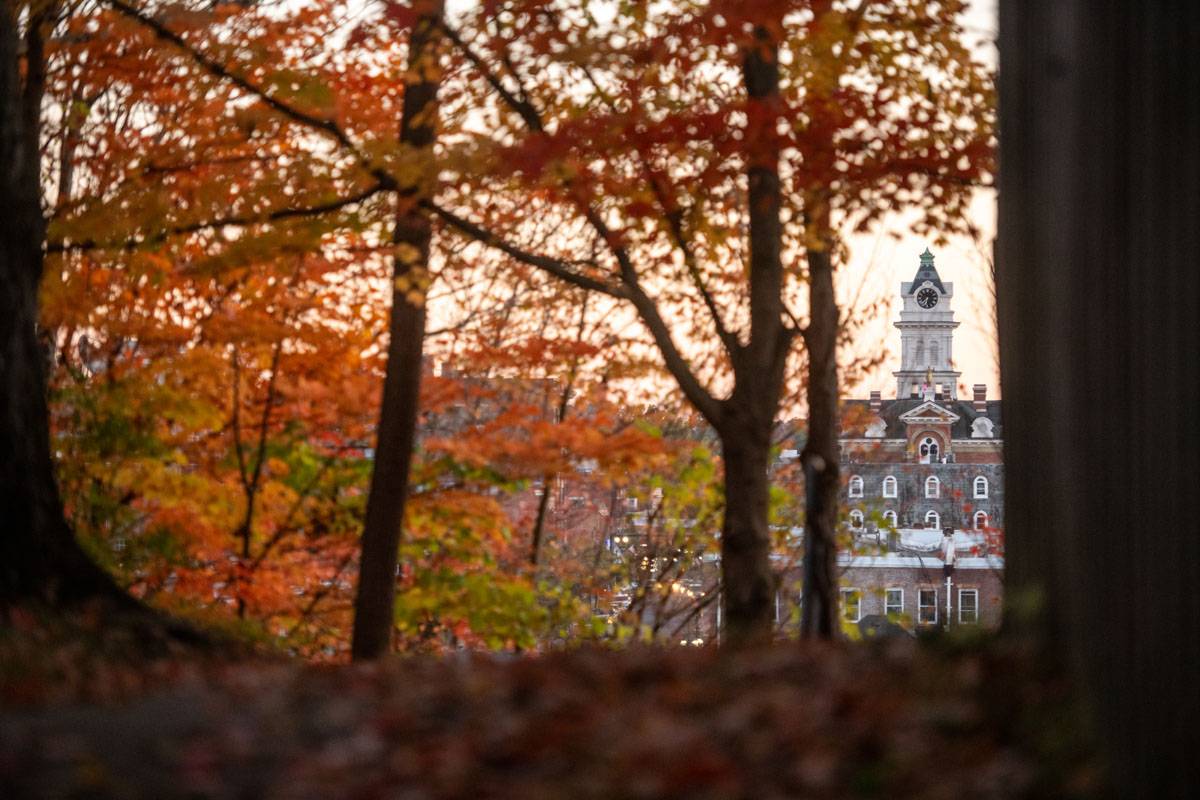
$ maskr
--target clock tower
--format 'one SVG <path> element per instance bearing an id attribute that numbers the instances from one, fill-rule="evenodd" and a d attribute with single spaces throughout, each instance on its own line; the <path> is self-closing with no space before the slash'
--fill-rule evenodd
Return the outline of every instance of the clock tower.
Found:
<path id="1" fill-rule="evenodd" d="M 895 326 L 901 330 L 901 368 L 893 373 L 897 379 L 897 398 L 904 399 L 915 395 L 930 398 L 937 392 L 946 400 L 956 399 L 957 383 L 960 372 L 953 370 L 952 349 L 953 330 L 958 326 L 951 308 L 954 284 L 942 282 L 934 266 L 934 255 L 927 248 L 920 256 L 919 268 L 913 281 L 901 283 L 902 310 Z"/>

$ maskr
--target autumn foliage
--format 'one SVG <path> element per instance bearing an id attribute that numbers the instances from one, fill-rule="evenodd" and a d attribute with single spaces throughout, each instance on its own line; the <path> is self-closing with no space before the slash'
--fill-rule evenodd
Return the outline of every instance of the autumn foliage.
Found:
<path id="1" fill-rule="evenodd" d="M 923 229 L 961 230 L 971 189 L 990 169 L 990 96 L 986 72 L 963 50 L 957 4 L 845 8 L 824 2 L 679 3 L 667 9 L 550 2 L 486 3 L 441 17 L 429 34 L 437 79 L 436 145 L 425 151 L 405 143 L 403 113 L 409 38 L 441 5 L 383 3 L 362 14 L 334 0 L 280 7 L 246 4 L 57 3 L 43 25 L 42 201 L 48 218 L 39 335 L 51 361 L 53 447 L 68 518 L 84 547 L 135 597 L 208 625 L 229 625 L 301 653 L 335 655 L 346 649 L 359 551 L 388 364 L 389 297 L 423 309 L 420 410 L 397 577 L 397 648 L 475 647 L 527 649 L 580 638 L 672 637 L 716 609 L 721 542 L 752 540 L 753 562 L 737 581 L 726 553 L 726 587 L 753 586 L 744 608 L 734 587 L 725 598 L 735 613 L 763 616 L 768 552 L 796 561 L 785 532 L 802 524 L 794 475 L 771 486 L 767 468 L 781 410 L 794 411 L 802 386 L 836 379 L 818 317 L 824 274 L 843 257 L 840 232 L 869 227 L 894 206 L 919 209 Z M 407 214 L 435 225 L 428 263 L 392 272 L 422 255 L 397 233 Z M 831 337 L 851 335 L 833 306 Z M 769 195 L 755 195 L 761 175 L 773 176 Z"/>

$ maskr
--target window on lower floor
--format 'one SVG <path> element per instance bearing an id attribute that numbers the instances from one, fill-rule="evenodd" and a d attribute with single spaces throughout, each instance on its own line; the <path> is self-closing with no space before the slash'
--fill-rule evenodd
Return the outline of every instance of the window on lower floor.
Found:
<path id="1" fill-rule="evenodd" d="M 900 616 L 904 613 L 904 590 L 901 588 L 888 588 L 885 592 L 885 598 L 884 609 L 885 613 L 888 617 L 893 619 Z"/>
<path id="2" fill-rule="evenodd" d="M 987 513 L 981 510 L 974 513 L 974 528 L 977 530 L 982 530 L 988 527 L 989 519 Z"/>
<path id="3" fill-rule="evenodd" d="M 856 529 L 860 529 L 864 527 L 864 517 L 863 512 L 857 509 L 849 511 L 849 519 L 850 527 Z"/>
<path id="4" fill-rule="evenodd" d="M 884 478 L 882 485 L 882 496 L 885 498 L 896 498 L 898 487 L 896 477 L 889 475 Z"/>
<path id="5" fill-rule="evenodd" d="M 931 510 L 925 515 L 926 527 L 935 529 L 940 528 L 940 516 L 937 511 Z"/>
<path id="6" fill-rule="evenodd" d="M 937 589 L 920 589 L 918 592 L 918 623 L 923 624 L 936 624 L 938 620 Z"/>
<path id="7" fill-rule="evenodd" d="M 862 497 L 864 492 L 864 482 L 862 476 L 854 475 L 849 480 L 849 497 L 855 498 L 858 497 Z"/>
<path id="8" fill-rule="evenodd" d="M 893 510 L 887 510 L 883 512 L 882 518 L 886 526 L 893 528 L 898 528 L 898 520 L 896 512 Z"/>
<path id="9" fill-rule="evenodd" d="M 842 617 L 846 622 L 857 623 L 861 618 L 861 594 L 859 590 L 851 588 L 841 590 L 841 599 Z"/>
<path id="10" fill-rule="evenodd" d="M 960 589 L 958 600 L 958 619 L 959 623 L 968 624 L 974 624 L 979 622 L 978 589 Z"/>

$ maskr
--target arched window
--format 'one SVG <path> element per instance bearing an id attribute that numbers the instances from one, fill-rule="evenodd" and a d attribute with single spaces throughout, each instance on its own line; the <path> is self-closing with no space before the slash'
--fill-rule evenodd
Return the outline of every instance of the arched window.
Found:
<path id="1" fill-rule="evenodd" d="M 862 476 L 855 475 L 850 477 L 849 482 L 849 497 L 863 497 L 864 482 Z"/>
<path id="2" fill-rule="evenodd" d="M 882 496 L 885 498 L 897 498 L 897 479 L 893 476 L 889 475 L 884 478 L 882 485 Z"/>
<path id="3" fill-rule="evenodd" d="M 855 509 L 850 511 L 849 518 L 850 527 L 854 529 L 862 529 L 864 526 L 864 516 L 861 510 Z"/>
<path id="4" fill-rule="evenodd" d="M 935 476 L 930 476 L 926 479 L 925 486 L 925 497 L 928 498 L 935 499 L 940 497 L 940 480 Z"/>
<path id="5" fill-rule="evenodd" d="M 934 509 L 927 512 L 925 518 L 927 527 L 936 529 L 941 527 L 940 524 L 940 515 Z"/>
<path id="6" fill-rule="evenodd" d="M 988 527 L 989 521 L 988 514 L 984 511 L 980 510 L 975 512 L 974 517 L 974 528 L 977 530 L 982 530 Z"/>
<path id="7" fill-rule="evenodd" d="M 925 437 L 920 444 L 919 451 L 921 463 L 936 463 L 939 458 L 939 446 L 937 441 L 931 437 Z"/>
<path id="8" fill-rule="evenodd" d="M 893 510 L 885 510 L 882 516 L 885 525 L 893 529 L 898 527 L 898 520 L 896 512 Z"/>
<path id="9" fill-rule="evenodd" d="M 975 478 L 973 486 L 974 490 L 973 495 L 975 499 L 984 499 L 988 498 L 989 487 L 987 478 L 981 475 Z"/>

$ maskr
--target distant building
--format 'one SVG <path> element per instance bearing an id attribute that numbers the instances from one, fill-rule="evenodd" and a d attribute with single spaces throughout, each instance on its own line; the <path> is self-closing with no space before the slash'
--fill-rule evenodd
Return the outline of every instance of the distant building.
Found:
<path id="1" fill-rule="evenodd" d="M 967 624 L 998 625 L 1000 617 L 1003 561 L 1003 476 L 1000 402 L 988 399 L 985 385 L 974 385 L 970 400 L 958 400 L 957 381 L 960 373 L 953 368 L 953 284 L 941 280 L 929 249 L 922 253 L 915 278 L 899 287 L 903 306 L 896 326 L 901 332 L 901 363 L 896 375 L 897 398 L 883 399 L 880 392 L 844 402 L 840 437 L 844 524 L 850 546 L 839 555 L 844 619 L 876 630 L 885 617 L 905 628 Z M 951 532 L 955 554 L 946 558 L 945 532 Z M 955 563 L 948 577 L 943 568 L 950 558 Z"/>

